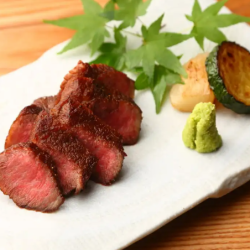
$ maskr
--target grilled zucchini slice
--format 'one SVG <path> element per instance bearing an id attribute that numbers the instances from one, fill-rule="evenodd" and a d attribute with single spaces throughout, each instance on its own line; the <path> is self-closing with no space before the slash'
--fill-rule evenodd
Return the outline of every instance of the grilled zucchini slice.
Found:
<path id="1" fill-rule="evenodd" d="M 248 50 L 233 42 L 224 42 L 220 45 L 215 47 L 206 60 L 206 68 L 208 76 L 208 80 L 211 88 L 214 92 L 216 99 L 226 107 L 232 110 L 237 113 L 242 114 L 250 114 L 250 54 Z"/>

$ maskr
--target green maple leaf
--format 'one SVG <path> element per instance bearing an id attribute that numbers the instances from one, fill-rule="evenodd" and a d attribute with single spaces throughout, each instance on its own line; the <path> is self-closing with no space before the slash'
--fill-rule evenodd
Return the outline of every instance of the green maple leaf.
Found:
<path id="1" fill-rule="evenodd" d="M 91 54 L 94 54 L 99 48 L 104 41 L 104 38 L 109 36 L 109 32 L 106 29 L 105 25 L 109 20 L 106 18 L 101 16 L 101 14 L 111 8 L 111 4 L 109 2 L 104 9 L 96 2 L 93 0 L 81 0 L 84 7 L 85 15 L 80 15 L 74 16 L 57 20 L 45 20 L 44 23 L 52 24 L 60 27 L 64 27 L 75 30 L 77 31 L 71 40 L 63 49 L 59 54 L 60 54 L 84 44 L 90 42 Z"/>
<path id="2" fill-rule="evenodd" d="M 151 86 L 151 90 L 153 94 L 156 106 L 156 113 L 159 114 L 161 110 L 162 105 L 165 98 L 166 94 L 168 88 L 167 87 L 177 83 L 181 84 L 183 83 L 181 78 L 180 75 L 173 72 L 172 72 L 164 67 L 160 66 L 156 66 L 154 78 L 154 83 L 152 87 Z"/>
<path id="3" fill-rule="evenodd" d="M 124 37 L 118 29 L 115 29 L 115 42 L 117 43 L 103 43 L 99 50 L 101 53 L 96 59 L 91 62 L 92 63 L 96 64 L 100 63 L 107 64 L 113 67 L 118 70 L 123 70 L 125 66 L 125 57 L 126 49 L 127 37 Z"/>
<path id="4" fill-rule="evenodd" d="M 238 23 L 245 22 L 250 22 L 250 18 L 234 14 L 218 14 L 221 9 L 225 4 L 229 0 L 223 0 L 216 3 L 207 7 L 203 12 L 198 1 L 199 0 L 195 0 L 193 7 L 191 16 L 186 15 L 186 18 L 190 21 L 194 23 L 193 30 L 192 28 L 191 34 L 193 34 L 197 42 L 202 49 L 204 49 L 204 39 L 206 38 L 211 41 L 219 44 L 227 39 L 225 35 L 218 28 L 227 27 Z"/>
<path id="5" fill-rule="evenodd" d="M 128 27 L 132 27 L 135 25 L 136 21 L 137 18 L 146 14 L 147 9 L 151 2 L 151 0 L 147 0 L 145 3 L 143 0 L 117 0 L 114 2 L 116 2 L 119 8 L 119 9 L 114 12 L 114 19 L 123 21 L 121 25 L 120 24 L 119 29 L 123 29 Z"/>
<path id="6" fill-rule="evenodd" d="M 168 33 L 160 33 L 161 26 L 163 15 L 158 19 L 152 23 L 148 29 L 144 26 L 142 26 L 143 45 L 137 49 L 129 51 L 126 56 L 127 61 L 126 62 L 128 68 L 133 68 L 142 65 L 143 70 L 146 75 L 151 78 L 154 76 L 155 62 L 159 64 L 176 73 L 186 76 L 186 73 L 179 60 L 170 50 L 166 48 L 168 44 L 173 45 L 178 41 L 169 42 L 169 37 Z M 187 39 L 187 35 L 183 35 L 183 40 Z M 173 33 L 169 33 L 174 37 Z"/>
<path id="7" fill-rule="evenodd" d="M 100 16 L 104 17 L 109 20 L 114 20 L 115 18 L 115 2 L 114 0 L 110 0 L 105 6 L 103 12 L 99 14 Z"/>
<path id="8" fill-rule="evenodd" d="M 179 84 L 183 84 L 183 82 L 179 74 L 177 74 L 174 72 L 162 66 L 156 65 L 155 64 L 154 76 L 152 80 L 143 72 L 138 76 L 135 82 L 135 86 L 137 90 L 141 90 L 145 89 L 150 88 L 154 98 L 156 107 L 156 113 L 159 114 L 167 92 L 169 86 L 179 83 Z"/>

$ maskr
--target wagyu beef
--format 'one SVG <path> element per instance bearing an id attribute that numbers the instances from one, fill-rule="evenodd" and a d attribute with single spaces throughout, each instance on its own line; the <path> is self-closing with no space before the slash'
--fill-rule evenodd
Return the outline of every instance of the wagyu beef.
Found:
<path id="1" fill-rule="evenodd" d="M 123 144 L 127 145 L 131 145 L 135 144 L 138 140 L 141 128 L 142 114 L 140 109 L 131 99 L 126 97 L 118 92 L 114 93 L 111 95 L 107 92 L 104 86 L 96 84 L 94 84 L 94 90 L 95 96 L 92 101 L 88 102 L 87 106 L 93 111 L 93 113 L 113 128 L 120 134 L 122 138 Z"/>
<path id="2" fill-rule="evenodd" d="M 53 160 L 51 158 L 48 154 L 40 149 L 34 143 L 28 143 L 22 144 L 22 143 L 10 147 L 2 153 L 0 155 L 0 188 L 2 192 L 10 197 L 19 207 L 44 212 L 52 212 L 58 209 L 64 201 L 55 176 Z"/>
<path id="3" fill-rule="evenodd" d="M 10 129 L 7 137 L 5 143 L 5 148 L 7 148 L 15 144 L 20 143 L 28 142 L 30 137 L 30 135 L 37 117 L 38 115 L 42 110 L 42 108 L 37 106 L 38 105 L 31 105 L 26 107 L 20 112 L 20 113 L 16 119 L 13 123 Z"/>
<path id="4" fill-rule="evenodd" d="M 112 183 L 115 179 L 119 173 L 122 167 L 123 161 L 125 155 L 124 153 L 120 136 L 110 127 L 104 123 L 97 117 L 92 113 L 90 109 L 83 105 L 75 105 L 74 101 L 69 99 L 59 107 L 57 105 L 52 112 L 57 116 L 57 120 L 61 125 L 61 127 L 68 131 L 72 132 L 98 160 L 93 172 L 91 179 L 95 181 L 104 185 L 108 185 Z"/>
<path id="5" fill-rule="evenodd" d="M 69 97 L 80 104 L 82 103 L 92 110 L 94 114 L 117 131 L 122 137 L 123 143 L 127 145 L 131 145 L 136 143 L 138 139 L 140 131 L 142 118 L 142 113 L 140 109 L 131 98 L 129 98 L 117 91 L 113 91 L 112 95 L 103 84 L 99 84 L 93 79 L 85 77 L 82 77 L 82 71 L 90 71 L 88 64 L 83 64 L 79 63 L 75 69 L 73 74 L 68 74 L 61 86 L 61 90 L 57 96 L 56 103 L 57 104 L 64 102 Z"/>
<path id="6" fill-rule="evenodd" d="M 64 131 L 56 121 L 54 121 L 54 117 L 45 111 L 42 111 L 38 117 L 32 133 L 31 140 L 42 149 L 50 154 L 53 158 L 56 164 L 57 174 L 58 179 L 61 185 L 64 197 L 73 194 L 78 194 L 84 187 L 86 183 L 89 179 L 92 173 L 94 167 L 96 163 L 96 158 L 89 153 L 89 152 L 77 138 L 70 133 L 70 131 Z"/>
<path id="7" fill-rule="evenodd" d="M 81 61 L 79 61 L 76 67 L 69 72 L 65 77 L 65 81 L 66 81 L 73 76 L 72 75 L 84 77 L 88 77 L 93 79 L 99 84 L 101 84 L 105 86 L 111 94 L 112 92 L 118 91 L 128 97 L 133 98 L 134 96 L 135 88 L 134 81 L 129 78 L 123 73 L 118 71 L 111 67 L 107 65 L 101 64 L 97 64 L 89 65 L 88 63 L 84 63 Z M 63 81 L 62 85 L 62 87 L 64 83 Z"/>
<path id="8" fill-rule="evenodd" d="M 117 71 L 114 69 L 106 65 L 102 64 L 94 64 L 90 66 L 93 70 L 94 72 L 94 78 L 96 79 L 96 83 L 103 84 L 111 93 L 115 91 L 118 91 L 128 97 L 133 98 L 134 98 L 135 87 L 134 82 L 134 81 L 127 77 L 124 73 Z"/>
<path id="9" fill-rule="evenodd" d="M 15 144 L 20 143 L 28 142 L 37 117 L 42 110 L 46 110 L 48 111 L 52 108 L 54 107 L 55 99 L 56 101 L 56 96 L 50 96 L 48 97 L 42 97 L 38 99 L 35 100 L 32 105 L 25 107 L 20 113 L 16 119 L 13 123 L 9 131 L 9 133 L 6 139 L 5 145 L 5 149 Z"/>
<path id="10" fill-rule="evenodd" d="M 76 67 L 69 72 L 64 78 L 59 93 L 55 96 L 42 97 L 35 100 L 33 104 L 24 108 L 13 123 L 5 142 L 5 151 L 0 154 L 0 190 L 11 198 L 19 207 L 44 212 L 52 212 L 58 209 L 64 201 L 64 197 L 81 192 L 84 188 L 89 179 L 104 185 L 111 185 L 117 178 L 122 168 L 125 155 L 123 145 L 131 145 L 137 142 L 141 128 L 142 112 L 133 100 L 135 89 L 135 83 L 124 74 L 104 64 L 90 64 L 79 61 Z"/>
<path id="11" fill-rule="evenodd" d="M 43 110 L 47 110 L 48 112 L 52 107 L 53 109 L 56 100 L 56 96 L 49 96 L 47 97 L 42 97 L 37 99 L 32 103 L 35 105 L 43 109 Z"/>

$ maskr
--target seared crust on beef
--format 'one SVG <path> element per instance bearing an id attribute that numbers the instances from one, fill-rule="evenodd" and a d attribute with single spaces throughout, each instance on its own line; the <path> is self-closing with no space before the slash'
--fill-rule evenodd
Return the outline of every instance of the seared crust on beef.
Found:
<path id="1" fill-rule="evenodd" d="M 56 179 L 56 172 L 54 162 L 50 155 L 40 149 L 34 143 L 21 143 L 10 147 L 0 154 L 0 188 L 3 193 L 10 196 L 10 197 L 19 207 L 42 212 L 51 212 L 55 211 L 63 204 L 64 200 L 60 190 L 60 187 Z"/>
<path id="2" fill-rule="evenodd" d="M 22 115 L 26 115 L 33 114 L 37 115 L 38 114 L 42 111 L 42 108 L 37 106 L 37 105 L 32 104 L 32 105 L 26 107 L 19 113 Z"/>
<path id="3" fill-rule="evenodd" d="M 44 212 L 52 212 L 57 210 L 64 201 L 64 197 L 73 194 L 77 194 L 83 189 L 90 178 L 95 181 L 104 185 L 109 185 L 113 183 L 121 171 L 125 155 L 122 143 L 130 145 L 137 142 L 139 135 L 142 117 L 142 112 L 132 99 L 134 95 L 134 81 L 130 79 L 124 74 L 106 65 L 100 64 L 91 65 L 79 61 L 77 66 L 66 75 L 57 96 L 43 97 L 35 100 L 32 105 L 24 108 L 12 125 L 5 143 L 6 150 L 0 154 L 0 189 L 12 199 L 19 207 Z"/>
<path id="4" fill-rule="evenodd" d="M 127 97 L 118 91 L 114 91 L 111 95 L 104 86 L 96 83 L 93 85 L 92 97 L 90 101 L 83 101 L 83 105 L 84 104 L 93 111 L 93 113 L 114 129 L 120 134 L 122 138 L 123 144 L 127 145 L 131 145 L 135 144 L 138 140 L 140 131 L 141 130 L 142 112 L 141 110 L 131 98 Z M 79 82 L 82 82 L 85 80 L 80 79 Z M 84 85 L 81 83 L 80 86 Z"/>
<path id="5" fill-rule="evenodd" d="M 93 112 L 93 113 L 118 132 L 122 137 L 122 141 L 124 145 L 132 145 L 136 144 L 139 138 L 140 131 L 141 129 L 142 113 L 139 107 L 134 103 L 122 97 L 125 97 L 118 94 L 116 95 L 106 95 L 105 98 L 99 98 L 95 100 L 95 102 L 89 103 L 89 106 Z"/>
<path id="6" fill-rule="evenodd" d="M 111 147 L 114 146 L 119 149 L 119 151 L 123 153 L 124 151 L 121 141 L 121 137 L 116 131 L 106 124 L 96 116 L 95 116 L 91 110 L 87 108 L 84 104 L 76 105 L 74 101 L 70 98 L 63 103 L 56 111 L 58 117 L 58 121 L 62 124 L 68 128 L 72 127 L 74 131 L 78 127 L 82 127 L 94 135 L 95 135 L 97 140 L 104 139 Z"/>
<path id="7" fill-rule="evenodd" d="M 37 99 L 32 103 L 35 105 L 43 109 L 43 110 L 47 110 L 48 111 L 54 107 L 56 99 L 56 96 L 50 96 L 46 97 L 42 97 Z"/>
<path id="8" fill-rule="evenodd" d="M 89 152 L 77 138 L 69 131 L 65 131 L 56 120 L 56 117 L 54 117 L 45 111 L 42 111 L 38 117 L 32 133 L 31 140 L 36 144 L 42 149 L 49 153 L 54 159 L 56 166 L 58 174 L 58 179 L 62 187 L 64 196 L 67 196 L 71 194 L 78 194 L 84 187 L 86 183 L 89 179 L 92 173 L 97 161 L 97 159 L 92 155 Z"/>
<path id="9" fill-rule="evenodd" d="M 74 105 L 78 106 L 84 102 L 85 105 L 88 105 L 88 102 L 92 101 L 92 103 L 95 99 L 97 93 L 95 93 L 95 87 L 94 80 L 90 78 L 73 76 L 72 74 L 72 77 L 69 77 L 68 81 L 64 81 L 60 91 L 58 95 L 57 96 L 56 102 L 56 106 L 61 106 L 61 104 L 65 103 L 69 98 L 74 101 Z"/>
<path id="10" fill-rule="evenodd" d="M 56 106 L 52 111 L 57 117 L 57 121 L 64 130 L 70 131 L 89 149 L 90 153 L 97 157 L 98 161 L 91 178 L 96 181 L 104 185 L 110 185 L 115 179 L 119 173 L 122 167 L 123 161 L 125 155 L 121 141 L 121 137 L 117 133 L 117 132 L 110 127 L 104 123 L 97 117 L 87 108 L 83 105 L 78 106 L 70 98 L 59 106 Z"/>
<path id="11" fill-rule="evenodd" d="M 93 71 L 89 64 L 85 63 L 84 63 L 81 61 L 79 61 L 77 66 L 75 67 L 71 70 L 69 72 L 64 78 L 63 82 L 61 83 L 60 90 L 56 97 L 55 105 L 56 105 L 60 102 L 64 101 L 68 98 L 64 98 L 60 95 L 62 95 L 66 85 L 68 82 L 69 81 L 73 81 L 79 77 L 86 77 L 91 78 L 93 75 Z M 73 76 L 77 78 L 72 79 Z M 93 80 L 92 81 L 93 83 Z"/>
<path id="12" fill-rule="evenodd" d="M 20 143 L 28 142 L 33 126 L 38 115 L 42 110 L 42 108 L 32 104 L 32 105 L 26 107 L 21 111 L 16 119 L 11 126 L 7 137 L 5 143 L 5 149 L 15 144 Z"/>
<path id="13" fill-rule="evenodd" d="M 11 126 L 10 130 L 5 142 L 5 148 L 7 148 L 15 144 L 21 143 L 28 142 L 34 125 L 37 118 L 37 117 L 42 110 L 46 110 L 48 111 L 52 108 L 54 107 L 55 99 L 56 101 L 56 96 L 51 96 L 49 97 L 42 97 L 38 99 L 35 100 L 32 105 L 26 107 L 21 111 L 16 119 Z"/>
<path id="14" fill-rule="evenodd" d="M 131 98 L 128 97 L 117 91 L 110 93 L 104 84 L 100 84 L 95 80 L 84 76 L 90 76 L 94 74 L 88 64 L 84 64 L 80 61 L 77 66 L 66 76 L 61 86 L 61 90 L 57 96 L 56 104 L 59 105 L 70 97 L 75 102 L 79 105 L 82 103 L 92 110 L 95 115 L 96 115 L 106 123 L 116 130 L 122 137 L 123 143 L 126 145 L 133 145 L 138 141 L 139 135 L 141 129 L 142 113 L 140 109 Z M 103 68 L 101 64 L 99 68 Z M 115 71 L 111 67 L 111 71 Z"/>
<path id="15" fill-rule="evenodd" d="M 93 69 L 94 73 L 95 82 L 99 84 L 103 85 L 112 93 L 116 91 L 117 91 L 130 98 L 134 98 L 135 86 L 135 85 L 134 81 L 129 78 L 123 73 L 119 71 L 117 71 L 111 67 L 107 65 L 101 64 L 94 64 L 90 66 Z"/>
<path id="16" fill-rule="evenodd" d="M 135 89 L 134 85 L 134 81 L 127 77 L 124 73 L 117 71 L 113 68 L 109 66 L 102 64 L 97 64 L 89 65 L 88 63 L 84 63 L 81 61 L 79 61 L 76 67 L 69 72 L 65 77 L 64 80 L 61 85 L 61 89 L 63 89 L 66 83 L 72 76 L 79 77 L 85 77 L 92 78 L 97 83 L 101 85 L 105 86 L 110 93 L 113 93 L 117 91 L 130 98 L 134 98 L 134 93 Z M 60 100 L 60 95 L 59 98 Z"/>

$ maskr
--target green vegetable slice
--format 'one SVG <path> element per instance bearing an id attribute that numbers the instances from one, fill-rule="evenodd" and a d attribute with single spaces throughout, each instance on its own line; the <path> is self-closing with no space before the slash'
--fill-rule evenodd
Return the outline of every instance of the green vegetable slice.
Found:
<path id="1" fill-rule="evenodd" d="M 208 76 L 208 80 L 211 88 L 213 90 L 216 97 L 218 101 L 228 108 L 239 114 L 250 114 L 250 55 L 249 51 L 237 44 L 232 42 L 223 42 L 222 44 L 214 48 L 215 49 L 211 52 L 206 61 L 206 68 Z"/>

